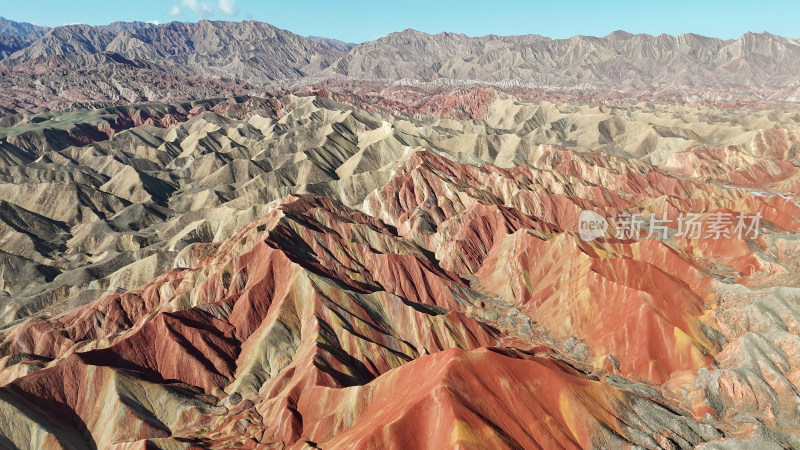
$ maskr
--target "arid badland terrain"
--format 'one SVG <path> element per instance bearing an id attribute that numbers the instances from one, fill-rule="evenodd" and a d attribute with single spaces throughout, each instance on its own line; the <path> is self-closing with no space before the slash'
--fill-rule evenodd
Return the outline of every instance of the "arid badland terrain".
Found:
<path id="1" fill-rule="evenodd" d="M 408 30 L 358 45 L 299 36 L 261 22 L 137 23 L 49 28 L 0 20 L 0 448 L 134 449 L 271 448 L 800 448 L 800 41 L 762 33 L 726 41 L 694 35 L 654 36 L 623 33 L 555 40 L 536 35 L 474 38 L 450 33 L 431 35 Z M 677 235 L 679 221 L 691 215 L 707 222 L 724 215 L 760 218 L 759 227 L 739 236 Z M 650 224 L 624 235 L 614 219 L 629 213 L 665 218 L 669 229 L 659 235 Z M 597 240 L 581 235 L 579 216 L 588 210 L 608 219 L 611 228 Z"/>

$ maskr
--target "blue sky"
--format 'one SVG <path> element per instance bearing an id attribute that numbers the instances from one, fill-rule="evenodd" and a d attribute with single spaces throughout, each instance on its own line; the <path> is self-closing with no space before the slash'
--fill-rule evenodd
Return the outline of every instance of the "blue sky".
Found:
<path id="1" fill-rule="evenodd" d="M 0 16 L 13 20 L 55 26 L 70 23 L 106 24 L 115 21 L 196 21 L 202 19 L 237 20 L 250 19 L 264 21 L 302 35 L 315 35 L 335 38 L 351 42 L 362 42 L 408 28 L 434 33 L 445 31 L 464 33 L 471 36 L 490 34 L 506 35 L 535 33 L 555 38 L 563 38 L 579 34 L 602 36 L 619 29 L 635 33 L 676 34 L 689 32 L 724 38 L 735 38 L 748 31 L 757 32 L 765 31 L 793 38 L 800 38 L 800 1 L 778 0 L 758 2 L 734 0 L 612 1 L 575 0 L 567 2 L 531 0 L 527 1 L 413 0 L 125 0 L 0 0 Z"/>

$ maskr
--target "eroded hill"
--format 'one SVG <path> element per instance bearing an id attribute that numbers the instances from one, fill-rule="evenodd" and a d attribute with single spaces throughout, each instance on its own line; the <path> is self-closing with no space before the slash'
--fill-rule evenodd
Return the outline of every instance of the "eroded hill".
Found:
<path id="1" fill-rule="evenodd" d="M 262 445 L 299 448 L 447 447 L 641 447 L 798 446 L 798 252 L 798 118 L 795 110 L 764 110 L 649 103 L 566 104 L 528 100 L 490 89 L 448 91 L 431 104 L 415 90 L 391 89 L 371 103 L 356 95 L 305 90 L 276 97 L 242 97 L 169 105 L 144 104 L 75 113 L 26 114 L 4 118 L 0 167 L 0 283 L 4 329 L 0 333 L 0 439 L 11 446 L 102 448 Z M 674 219 L 693 212 L 706 219 L 719 212 L 762 217 L 762 229 L 738 239 L 682 238 L 668 236 L 618 238 L 581 239 L 577 217 L 587 209 L 611 220 L 627 211 Z"/>

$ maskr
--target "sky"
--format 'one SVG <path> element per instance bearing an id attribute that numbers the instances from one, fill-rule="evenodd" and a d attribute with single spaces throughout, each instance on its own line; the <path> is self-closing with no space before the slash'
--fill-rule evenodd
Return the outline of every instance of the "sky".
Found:
<path id="1" fill-rule="evenodd" d="M 616 30 L 624 30 L 632 33 L 667 34 L 693 33 L 727 39 L 737 38 L 746 32 L 768 32 L 792 38 L 800 38 L 800 2 L 793 0 L 740 1 L 638 0 L 599 1 L 579 0 L 566 1 L 548 0 L 511 1 L 507 0 L 480 1 L 468 0 L 127 0 L 0 0 L 0 16 L 13 20 L 53 26 L 75 23 L 99 25 L 117 21 L 142 21 L 164 23 L 172 21 L 194 22 L 200 20 L 256 20 L 266 22 L 304 36 L 323 36 L 356 43 L 376 39 L 389 33 L 411 28 L 433 34 L 445 31 L 477 36 L 489 34 L 505 35 L 538 34 L 554 38 L 564 38 L 576 35 L 603 36 Z"/>

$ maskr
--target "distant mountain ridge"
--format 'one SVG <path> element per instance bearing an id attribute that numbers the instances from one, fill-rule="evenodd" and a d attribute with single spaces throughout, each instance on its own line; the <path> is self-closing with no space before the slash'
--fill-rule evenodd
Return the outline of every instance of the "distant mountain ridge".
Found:
<path id="1" fill-rule="evenodd" d="M 40 36 L 50 28 L 24 22 L 16 22 L 0 17 L 0 33 L 7 33 L 23 35 L 33 35 Z"/>
<path id="2" fill-rule="evenodd" d="M 11 54 L 24 48 L 37 39 L 44 35 L 48 28 L 28 23 L 23 23 L 11 21 L 0 17 L 0 61 Z"/>
<path id="3" fill-rule="evenodd" d="M 598 93 L 610 98 L 644 92 L 662 92 L 672 90 L 690 99 L 699 95 L 731 99 L 744 95 L 757 100 L 797 101 L 800 96 L 800 41 L 766 33 L 747 33 L 737 39 L 724 40 L 691 34 L 655 36 L 618 31 L 603 37 L 576 36 L 568 39 L 552 39 L 539 35 L 471 37 L 455 33 L 428 34 L 409 29 L 356 45 L 322 37 L 304 37 L 258 21 L 226 22 L 222 21 L 174 22 L 159 25 L 142 22 L 118 22 L 103 26 L 73 25 L 48 28 L 1 19 L 0 30 L 0 85 L 18 105 L 0 98 L 0 111 L 42 110 L 18 99 L 41 99 L 67 92 L 70 97 L 94 97 L 98 91 L 89 91 L 88 85 L 108 84 L 107 73 L 114 73 L 113 86 L 100 89 L 106 103 L 157 100 L 171 96 L 161 88 L 130 93 L 123 88 L 131 83 L 132 67 L 147 67 L 149 78 L 155 72 L 203 83 L 205 79 L 244 83 L 258 88 L 316 84 L 327 80 L 372 81 L 387 84 L 488 84 L 503 88 L 570 90 Z M 30 76 L 55 64 L 62 68 L 68 60 L 69 71 L 63 73 L 60 81 L 43 86 Z M 94 55 L 111 55 L 106 62 L 82 66 L 74 58 Z M 122 61 L 131 62 L 120 70 L 115 69 Z"/>
<path id="4" fill-rule="evenodd" d="M 201 21 L 197 23 L 174 22 L 156 26 L 124 26 L 117 24 L 107 27 L 93 27 L 86 25 L 69 25 L 48 30 L 42 37 L 7 57 L 6 62 L 12 65 L 41 58 L 65 55 L 88 55 L 102 53 L 117 53 L 126 58 L 140 60 L 160 65 L 172 73 L 194 76 L 215 76 L 263 83 L 276 80 L 297 78 L 320 71 L 345 53 L 340 49 L 311 40 L 261 22 L 248 21 L 238 22 L 219 22 Z"/>
<path id="5" fill-rule="evenodd" d="M 621 87 L 647 85 L 733 84 L 748 87 L 782 87 L 798 80 L 797 70 L 800 66 L 800 42 L 774 35 L 748 33 L 735 40 L 723 40 L 690 34 L 656 36 L 618 32 L 602 37 L 579 36 L 555 40 L 536 35 L 518 36 L 485 36 L 473 38 L 461 34 L 445 33 L 431 35 L 413 30 L 405 30 L 355 47 L 344 57 L 323 72 L 323 76 L 342 76 L 361 79 L 414 79 L 431 82 L 437 78 L 491 82 L 514 81 L 546 86 L 576 86 L 587 83 L 597 87 Z"/>

